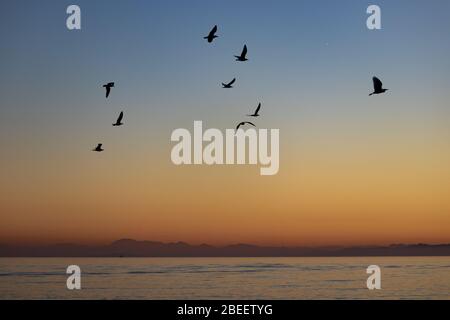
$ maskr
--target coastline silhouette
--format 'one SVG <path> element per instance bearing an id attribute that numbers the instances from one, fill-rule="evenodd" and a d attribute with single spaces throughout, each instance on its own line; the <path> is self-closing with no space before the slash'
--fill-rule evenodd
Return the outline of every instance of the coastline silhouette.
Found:
<path id="1" fill-rule="evenodd" d="M 239 244 L 231 244 L 223 246 L 215 246 L 206 244 L 200 245 L 192 245 L 185 242 L 167 243 L 156 241 L 141 241 L 130 239 L 121 239 L 108 244 L 100 245 L 61 244 L 45 245 L 28 245 L 0 244 L 0 257 L 117 257 L 121 256 L 132 257 L 329 257 L 352 256 L 356 257 L 371 256 L 450 256 L 450 244 L 403 244 L 364 246 L 285 246 L 261 246 L 243 243 Z"/>

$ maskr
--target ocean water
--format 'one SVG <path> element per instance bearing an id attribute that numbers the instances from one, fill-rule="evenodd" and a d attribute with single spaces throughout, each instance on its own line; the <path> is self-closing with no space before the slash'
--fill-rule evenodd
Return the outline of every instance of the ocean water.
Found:
<path id="1" fill-rule="evenodd" d="M 446 299 L 450 299 L 450 257 L 351 257 L 347 258 L 0 258 L 0 299 Z M 66 286 L 66 267 L 74 264 L 81 267 L 81 290 L 68 290 Z M 378 265 L 381 269 L 381 290 L 368 290 L 366 284 L 368 276 L 365 269 L 370 265 Z"/>

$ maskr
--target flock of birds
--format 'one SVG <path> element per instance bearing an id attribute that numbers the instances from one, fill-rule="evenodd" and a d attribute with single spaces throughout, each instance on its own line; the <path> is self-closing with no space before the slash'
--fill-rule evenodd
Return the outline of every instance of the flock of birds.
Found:
<path id="1" fill-rule="evenodd" d="M 106 98 L 108 98 L 110 94 L 111 90 L 111 88 L 113 88 L 115 84 L 114 82 L 110 82 L 102 86 L 105 88 L 106 92 Z M 115 123 L 112 124 L 112 126 L 122 126 L 123 124 L 122 120 L 124 115 L 123 111 L 121 111 Z M 97 144 L 97 146 L 91 151 L 100 152 L 104 151 L 102 142 Z"/>
<path id="2" fill-rule="evenodd" d="M 370 96 L 384 93 L 390 89 L 383 88 L 383 84 L 381 80 L 376 77 L 372 77 L 373 83 L 374 91 L 368 95 Z M 218 37 L 216 34 L 218 30 L 217 24 L 211 30 L 208 35 L 204 37 L 208 43 L 212 43 Z M 248 50 L 245 44 L 240 55 L 235 55 L 236 61 L 243 62 L 248 61 L 247 56 Z M 111 88 L 114 88 L 115 82 L 110 82 L 102 86 L 106 91 L 106 98 L 110 96 Z M 122 126 L 123 124 L 122 120 L 124 115 L 123 110 L 119 115 L 115 123 L 111 124 L 114 126 Z M 231 89 L 237 78 L 233 78 L 230 82 L 226 83 L 222 83 L 222 87 L 226 89 Z M 242 121 L 236 126 L 236 131 L 242 126 L 246 125 L 250 125 L 256 127 L 255 124 L 249 121 Z M 253 117 L 258 117 L 261 106 L 260 102 L 253 114 L 249 114 L 246 116 Z M 92 150 L 96 152 L 100 152 L 104 151 L 102 143 L 98 143 L 98 145 Z"/>
<path id="3" fill-rule="evenodd" d="M 206 39 L 208 43 L 212 43 L 218 36 L 216 34 L 218 30 L 218 28 L 216 24 L 211 30 L 208 35 L 203 38 Z M 246 45 L 244 45 L 240 55 L 235 55 L 236 61 L 243 62 L 248 61 L 247 56 L 248 50 Z M 230 82 L 226 83 L 222 83 L 222 87 L 225 89 L 231 89 L 237 78 L 233 78 Z M 249 121 L 242 121 L 237 125 L 236 130 L 236 131 L 242 126 L 246 125 L 250 125 L 255 127 L 257 126 L 253 123 Z M 261 103 L 259 103 L 254 113 L 252 114 L 246 115 L 252 117 L 257 117 L 259 116 L 259 112 L 261 108 Z"/>

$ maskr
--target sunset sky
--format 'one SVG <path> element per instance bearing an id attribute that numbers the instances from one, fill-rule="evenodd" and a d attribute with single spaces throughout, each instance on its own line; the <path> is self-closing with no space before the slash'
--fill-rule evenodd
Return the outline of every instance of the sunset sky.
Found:
<path id="1" fill-rule="evenodd" d="M 3 4 L 0 13 L 0 243 L 106 243 L 120 238 L 214 244 L 247 243 L 274 245 L 354 245 L 429 242 L 450 243 L 450 25 L 448 0 L 344 1 L 136 1 L 32 1 L 18 0 Z M 205 128 L 233 129 L 261 101 L 261 116 L 255 121 L 259 128 L 280 129 L 280 170 L 276 176 L 260 176 L 258 166 L 175 166 L 170 160 L 172 130 L 179 128 L 193 129 L 193 120 L 202 120 Z M 82 31 L 69 31 L 66 27 L 66 7 L 72 3 L 81 6 Z M 368 5 L 377 3 L 382 9 L 382 30 L 370 31 L 366 26 Z M 368 97 L 372 89 L 372 76 L 380 77 L 389 91 L 383 95 Z M 232 55 L 239 54 L 244 44 L 248 45 L 248 63 L 236 63 Z M 217 23 L 219 38 L 210 45 L 202 38 Z M 109 98 L 105 100 L 103 84 L 114 80 L 116 84 Z M 117 128 L 110 126 L 123 109 L 125 126 Z M 224 91 L 219 83 L 237 79 L 234 89 Z M 90 150 L 102 141 L 106 152 L 96 154 Z"/>

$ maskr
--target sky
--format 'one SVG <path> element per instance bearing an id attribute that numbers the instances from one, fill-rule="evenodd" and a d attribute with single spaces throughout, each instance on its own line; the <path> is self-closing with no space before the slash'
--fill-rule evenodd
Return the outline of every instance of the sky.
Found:
<path id="1" fill-rule="evenodd" d="M 0 18 L 0 243 L 106 243 L 120 238 L 214 244 L 247 243 L 271 245 L 355 245 L 426 242 L 435 243 L 450 242 L 450 117 L 449 104 L 450 72 L 449 0 L 343 1 L 137 1 L 33 1 L 3 1 Z M 262 102 L 258 128 L 280 129 L 280 171 L 275 176 L 260 176 L 258 166 L 175 166 L 170 160 L 172 130 L 179 128 L 193 129 L 194 120 L 202 120 L 205 128 L 232 129 Z M 73 3 L 81 7 L 82 30 L 69 31 L 66 27 L 66 8 Z M 373 3 L 381 7 L 382 30 L 368 30 L 366 8 Z M 372 76 L 378 76 L 389 90 L 385 95 L 367 97 L 372 89 Z M 237 64 L 233 57 L 247 44 L 249 61 Z M 217 24 L 219 37 L 210 45 L 203 38 Z M 116 85 L 109 98 L 105 100 L 103 84 L 114 80 Z M 117 129 L 110 126 L 123 109 L 125 125 Z M 237 77 L 235 89 L 223 90 L 220 84 Z M 105 149 L 103 153 L 90 152 L 101 141 Z"/>

